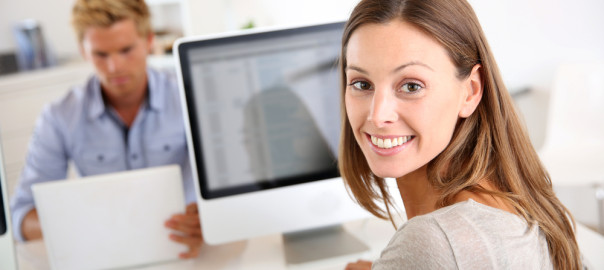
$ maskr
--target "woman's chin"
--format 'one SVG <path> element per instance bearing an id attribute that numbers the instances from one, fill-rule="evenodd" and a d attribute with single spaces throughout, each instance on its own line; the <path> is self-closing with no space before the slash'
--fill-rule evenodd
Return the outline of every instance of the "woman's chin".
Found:
<path id="1" fill-rule="evenodd" d="M 398 178 L 406 175 L 416 170 L 423 165 L 419 163 L 400 158 L 368 158 L 367 162 L 373 174 L 379 177 L 384 178 Z"/>
<path id="2" fill-rule="evenodd" d="M 401 168 L 392 169 L 394 168 L 371 168 L 371 165 L 370 167 L 371 169 L 373 174 L 381 178 L 398 178 L 408 173 L 407 171 L 403 170 L 401 170 Z"/>
<path id="3" fill-rule="evenodd" d="M 369 160 L 368 164 L 373 174 L 381 178 L 399 178 L 409 174 L 424 166 L 420 163 L 410 162 L 406 162 L 403 160 L 386 161 L 380 160 Z"/>

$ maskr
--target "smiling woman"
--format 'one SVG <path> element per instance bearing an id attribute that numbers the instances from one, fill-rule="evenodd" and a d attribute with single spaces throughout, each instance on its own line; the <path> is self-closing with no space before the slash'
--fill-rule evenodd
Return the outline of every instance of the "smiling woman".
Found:
<path id="1" fill-rule="evenodd" d="M 352 13 L 344 31 L 341 61 L 343 118 L 339 165 L 343 177 L 359 204 L 378 217 L 393 219 L 390 212 L 391 199 L 383 182 L 386 177 L 396 178 L 408 220 L 398 231 L 373 267 L 377 269 L 451 269 L 460 268 L 483 269 L 578 269 L 581 265 L 580 254 L 576 243 L 570 214 L 554 195 L 547 172 L 542 166 L 517 115 L 475 14 L 466 0 L 366 0 L 359 3 Z M 523 256 L 532 251 L 538 251 L 534 257 Z M 351 268 L 368 264 L 350 264 Z"/>
<path id="2" fill-rule="evenodd" d="M 346 112 L 356 139 L 373 172 L 382 177 L 400 177 L 418 169 L 444 150 L 451 138 L 458 117 L 466 116 L 473 111 L 480 99 L 481 89 L 477 66 L 472 77 L 462 80 L 457 79 L 455 67 L 446 52 L 438 42 L 412 25 L 401 20 L 395 20 L 382 24 L 369 24 L 360 26 L 348 41 L 347 51 L 346 82 L 347 86 L 345 98 L 346 108 L 356 108 Z M 392 146 L 392 138 L 396 138 L 396 147 Z M 401 145 L 397 142 L 401 137 Z"/>

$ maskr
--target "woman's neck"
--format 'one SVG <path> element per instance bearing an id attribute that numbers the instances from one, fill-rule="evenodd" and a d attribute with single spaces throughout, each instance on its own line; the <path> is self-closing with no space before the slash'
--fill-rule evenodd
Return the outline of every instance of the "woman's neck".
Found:
<path id="1" fill-rule="evenodd" d="M 435 204 L 440 195 L 440 193 L 435 190 L 428 180 L 426 166 L 423 166 L 415 171 L 397 179 L 397 185 L 404 204 L 407 219 L 410 219 L 416 216 L 426 214 L 436 210 Z"/>
<path id="2" fill-rule="evenodd" d="M 441 195 L 430 183 L 427 176 L 427 168 L 424 166 L 415 171 L 397 179 L 397 185 L 404 204 L 407 220 L 416 216 L 426 214 L 431 212 L 437 210 L 436 203 Z M 479 203 L 506 211 L 513 214 L 518 214 L 511 204 L 499 197 L 480 192 L 474 192 L 463 190 L 453 197 L 453 203 L 465 201 L 471 199 Z M 488 191 L 500 191 L 492 184 L 488 180 L 484 179 L 477 184 Z"/>

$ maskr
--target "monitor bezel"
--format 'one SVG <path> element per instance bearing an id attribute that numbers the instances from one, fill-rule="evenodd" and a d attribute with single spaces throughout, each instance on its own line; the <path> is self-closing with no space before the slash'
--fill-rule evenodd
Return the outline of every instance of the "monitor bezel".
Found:
<path id="1" fill-rule="evenodd" d="M 4 179 L 4 173 L 2 168 L 0 168 L 0 182 L 2 182 L 2 184 L 0 184 L 0 236 L 2 236 L 7 233 L 8 233 L 8 228 L 9 224 L 8 215 L 9 211 L 8 210 L 8 205 L 5 204 L 5 201 L 9 201 L 5 197 L 5 193 L 7 193 L 4 186 L 4 181 L 5 183 L 6 179 Z M 4 166 L 3 165 L 2 162 L 3 162 L 1 158 L 0 161 L 0 167 Z"/>
<path id="2" fill-rule="evenodd" d="M 9 224 L 11 220 L 9 219 L 10 211 L 8 201 L 8 190 L 7 188 L 8 184 L 8 180 L 6 177 L 4 162 L 3 149 L 0 144 L 0 207 L 0 238 L 7 234 L 11 234 L 10 229 L 11 224 Z M 12 237 L 12 234 L 7 237 Z"/>
<path id="3" fill-rule="evenodd" d="M 312 173 L 268 180 L 262 179 L 254 183 L 232 187 L 222 188 L 213 190 L 209 186 L 205 169 L 202 140 L 201 128 L 198 124 L 197 111 L 193 100 L 195 95 L 193 87 L 188 55 L 190 51 L 203 46 L 219 46 L 225 44 L 229 44 L 253 41 L 265 40 L 322 31 L 338 31 L 341 35 L 345 22 L 333 22 L 324 24 L 273 30 L 260 30 L 244 31 L 237 34 L 180 41 L 176 44 L 181 80 L 181 92 L 184 96 L 184 102 L 188 108 L 184 110 L 187 114 L 185 119 L 188 123 L 191 135 L 189 148 L 193 150 L 193 155 L 189 155 L 195 163 L 197 179 L 200 188 L 199 192 L 203 199 L 215 199 L 230 196 L 306 183 L 336 178 L 340 176 L 336 159 L 334 165 L 331 169 Z"/>

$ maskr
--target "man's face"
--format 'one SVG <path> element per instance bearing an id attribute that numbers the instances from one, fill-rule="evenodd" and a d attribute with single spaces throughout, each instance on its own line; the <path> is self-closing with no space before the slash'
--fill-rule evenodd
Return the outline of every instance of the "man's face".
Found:
<path id="1" fill-rule="evenodd" d="M 138 34 L 134 21 L 130 19 L 126 19 L 118 22 L 108 27 L 90 27 L 85 31 L 81 45 L 81 52 L 85 59 L 93 63 L 97 75 L 100 79 L 103 91 L 109 98 L 114 100 L 127 98 L 133 95 L 139 94 L 146 89 L 146 58 L 152 46 L 152 36 L 143 37 Z"/>

